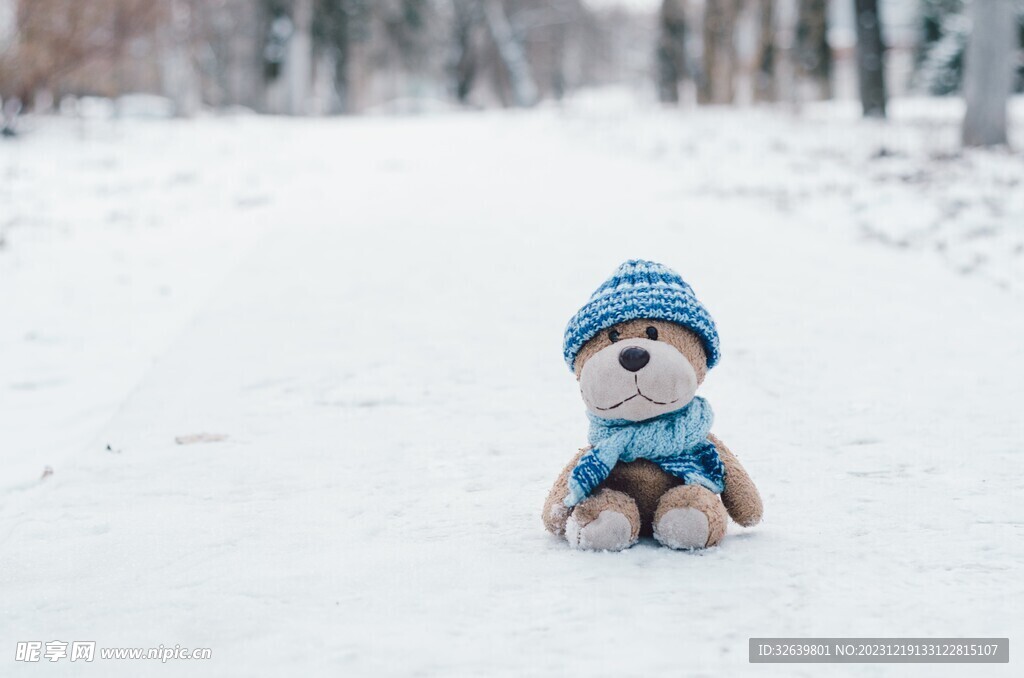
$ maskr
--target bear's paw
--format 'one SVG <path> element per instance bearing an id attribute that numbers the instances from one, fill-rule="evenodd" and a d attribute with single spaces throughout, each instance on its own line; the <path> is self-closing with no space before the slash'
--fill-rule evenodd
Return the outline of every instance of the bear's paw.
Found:
<path id="1" fill-rule="evenodd" d="M 665 546 L 675 549 L 692 549 L 703 548 L 709 544 L 710 528 L 707 515 L 698 508 L 688 507 L 671 509 L 665 512 L 656 523 L 653 530 L 655 539 Z"/>
<path id="2" fill-rule="evenodd" d="M 633 532 L 633 527 L 628 517 L 617 511 L 603 509 L 595 519 L 581 526 L 576 515 L 570 516 L 566 524 L 565 535 L 568 542 L 572 548 L 582 550 L 617 551 L 625 549 L 634 543 Z"/>

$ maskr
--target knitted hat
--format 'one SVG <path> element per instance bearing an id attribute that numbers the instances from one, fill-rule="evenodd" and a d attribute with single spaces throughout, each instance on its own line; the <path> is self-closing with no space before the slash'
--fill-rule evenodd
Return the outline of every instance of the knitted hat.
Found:
<path id="1" fill-rule="evenodd" d="M 719 337 L 713 320 L 707 310 L 697 299 L 691 287 L 674 271 L 658 263 L 641 260 L 629 260 L 622 264 L 591 296 L 589 300 L 570 320 L 565 330 L 563 348 L 565 362 L 574 372 L 576 356 L 583 345 L 600 332 L 619 323 L 641 318 L 667 321 L 687 327 L 699 336 L 703 343 L 707 357 L 707 366 L 711 369 L 719 360 Z"/>

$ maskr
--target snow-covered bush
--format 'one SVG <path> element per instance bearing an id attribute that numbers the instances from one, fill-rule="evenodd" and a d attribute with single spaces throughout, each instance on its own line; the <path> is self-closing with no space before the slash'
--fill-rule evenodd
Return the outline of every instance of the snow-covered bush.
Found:
<path id="1" fill-rule="evenodd" d="M 966 0 L 921 0 L 921 29 L 922 33 L 914 81 L 916 88 L 933 95 L 949 95 L 960 91 L 963 76 L 964 54 L 971 29 L 970 21 L 965 12 Z M 1018 0 L 1018 43 L 1020 47 L 1017 62 L 1017 75 L 1014 85 L 1014 91 L 1024 91 L 1024 1 Z"/>

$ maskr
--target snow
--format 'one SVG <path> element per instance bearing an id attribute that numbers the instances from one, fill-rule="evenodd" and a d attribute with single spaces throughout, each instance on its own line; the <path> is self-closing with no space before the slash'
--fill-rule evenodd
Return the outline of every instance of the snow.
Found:
<path id="1" fill-rule="evenodd" d="M 100 647 L 211 647 L 209 661 L 54 663 L 52 675 L 497 675 L 822 675 L 824 666 L 747 665 L 747 638 L 760 636 L 1020 636 L 1022 481 L 1024 170 L 1019 154 L 956 150 L 956 104 L 897 100 L 890 125 L 863 123 L 845 103 L 807 108 L 799 116 L 780 110 L 657 111 L 596 95 L 529 113 L 473 113 L 411 118 L 299 120 L 247 117 L 171 121 L 37 120 L 30 134 L 0 147 L 0 352 L 0 462 L 0 648 L 27 640 L 95 640 Z M 655 258 L 679 270 L 717 317 L 724 355 L 699 392 L 716 408 L 715 432 L 740 456 L 765 498 L 765 521 L 751 530 L 731 524 L 721 547 L 689 554 L 642 543 L 622 553 L 582 553 L 544 532 L 539 514 L 550 483 L 585 439 L 584 406 L 559 353 L 563 325 L 597 284 L 627 257 Z M 951 665 L 834 665 L 828 675 L 962 675 Z M 37 670 L 8 661 L 1 673 L 16 676 Z"/>

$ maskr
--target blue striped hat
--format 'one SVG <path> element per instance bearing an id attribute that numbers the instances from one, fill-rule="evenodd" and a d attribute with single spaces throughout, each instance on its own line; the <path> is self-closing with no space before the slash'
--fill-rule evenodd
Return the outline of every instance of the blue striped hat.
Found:
<path id="1" fill-rule="evenodd" d="M 715 324 L 707 310 L 697 299 L 691 287 L 674 271 L 658 263 L 641 260 L 629 260 L 622 264 L 591 296 L 588 302 L 570 320 L 564 333 L 563 352 L 566 364 L 574 371 L 576 356 L 584 344 L 600 332 L 619 323 L 641 318 L 667 321 L 687 327 L 701 338 L 707 355 L 707 367 L 712 368 L 719 360 L 719 338 Z"/>

